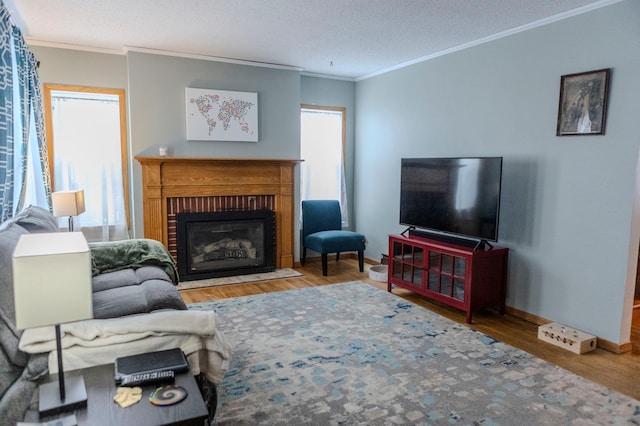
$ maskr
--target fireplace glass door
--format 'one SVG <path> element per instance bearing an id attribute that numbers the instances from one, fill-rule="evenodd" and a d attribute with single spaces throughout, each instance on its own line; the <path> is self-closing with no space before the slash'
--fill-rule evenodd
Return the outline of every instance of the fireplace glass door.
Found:
<path id="1" fill-rule="evenodd" d="M 209 213 L 182 213 L 177 215 L 177 246 L 178 266 L 181 279 L 190 280 L 273 271 L 275 267 L 274 217 L 272 210 L 259 210 L 257 211 L 229 211 Z"/>

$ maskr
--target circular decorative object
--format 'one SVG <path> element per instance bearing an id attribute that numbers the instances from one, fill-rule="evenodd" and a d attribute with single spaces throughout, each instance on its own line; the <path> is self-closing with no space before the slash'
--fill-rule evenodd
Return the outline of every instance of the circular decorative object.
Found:
<path id="1" fill-rule="evenodd" d="M 375 281 L 383 282 L 387 282 L 388 278 L 388 265 L 378 265 L 370 267 L 369 272 L 369 278 Z"/>
<path id="2" fill-rule="evenodd" d="M 149 401 L 154 405 L 159 406 L 166 406 L 175 404 L 180 402 L 186 398 L 188 394 L 186 390 L 183 387 L 175 385 L 166 385 L 158 388 L 151 393 L 149 397 Z"/>

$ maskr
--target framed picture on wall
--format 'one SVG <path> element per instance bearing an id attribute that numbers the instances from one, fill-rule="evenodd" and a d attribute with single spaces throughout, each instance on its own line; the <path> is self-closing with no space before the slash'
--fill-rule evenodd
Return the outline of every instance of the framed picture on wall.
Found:
<path id="1" fill-rule="evenodd" d="M 191 88 L 186 88 L 185 92 L 186 104 L 186 131 L 188 140 L 217 141 L 233 141 L 258 142 L 258 98 L 257 93 Z"/>
<path id="2" fill-rule="evenodd" d="M 560 93 L 557 126 L 557 136 L 596 135 L 603 135 L 605 131 L 609 80 L 611 68 L 597 70 L 561 76 Z"/>

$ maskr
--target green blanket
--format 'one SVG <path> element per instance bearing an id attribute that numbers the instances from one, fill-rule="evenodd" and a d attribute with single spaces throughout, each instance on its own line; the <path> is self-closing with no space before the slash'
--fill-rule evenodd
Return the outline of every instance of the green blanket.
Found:
<path id="1" fill-rule="evenodd" d="M 113 242 L 90 243 L 90 247 L 92 260 L 93 276 L 103 273 L 112 272 L 129 268 L 137 269 L 143 266 L 157 266 L 163 269 L 167 273 L 174 284 L 177 285 L 179 281 L 178 272 L 173 259 L 163 244 L 155 240 L 147 239 L 133 239 Z"/>

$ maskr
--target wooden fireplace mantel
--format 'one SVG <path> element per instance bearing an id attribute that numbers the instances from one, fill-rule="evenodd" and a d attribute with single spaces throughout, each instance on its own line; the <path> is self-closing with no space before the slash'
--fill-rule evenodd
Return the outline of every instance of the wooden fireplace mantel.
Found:
<path id="1" fill-rule="evenodd" d="M 157 240 L 168 246 L 167 211 L 167 198 L 180 197 L 252 195 L 273 195 L 275 200 L 274 207 L 276 222 L 276 268 L 291 268 L 294 262 L 294 167 L 302 160 L 292 159 L 246 159 L 151 157 L 135 157 L 142 167 L 144 237 Z"/>

